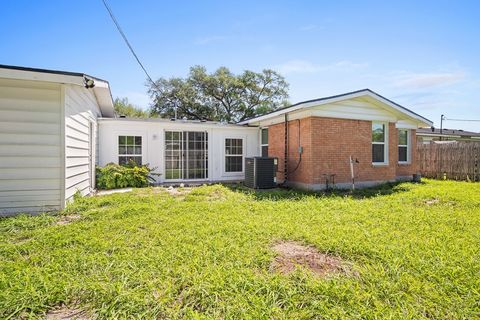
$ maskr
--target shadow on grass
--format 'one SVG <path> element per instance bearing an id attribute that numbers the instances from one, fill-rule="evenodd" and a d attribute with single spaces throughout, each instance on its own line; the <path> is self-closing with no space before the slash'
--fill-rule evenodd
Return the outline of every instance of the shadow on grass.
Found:
<path id="1" fill-rule="evenodd" d="M 241 184 L 225 184 L 226 187 L 235 192 L 239 192 L 250 195 L 253 195 L 256 200 L 283 200 L 287 199 L 296 200 L 300 200 L 307 197 L 324 198 L 347 197 L 354 199 L 366 199 L 375 197 L 384 196 L 407 191 L 409 190 L 408 186 L 414 183 L 402 182 L 389 182 L 374 187 L 358 189 L 356 190 L 335 189 L 320 191 L 305 191 L 292 188 L 281 187 L 273 189 L 250 189 Z"/>

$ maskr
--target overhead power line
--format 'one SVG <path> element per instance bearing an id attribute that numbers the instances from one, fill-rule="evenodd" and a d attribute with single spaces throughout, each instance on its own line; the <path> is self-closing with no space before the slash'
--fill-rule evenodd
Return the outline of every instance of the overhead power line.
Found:
<path id="1" fill-rule="evenodd" d="M 121 35 L 125 42 L 128 47 L 138 63 L 146 75 L 149 81 L 158 89 L 159 89 L 157 85 L 153 80 L 142 63 L 129 42 L 126 36 L 117 20 L 114 15 L 106 0 L 102 0 L 103 3 L 108 12 L 118 31 Z"/>

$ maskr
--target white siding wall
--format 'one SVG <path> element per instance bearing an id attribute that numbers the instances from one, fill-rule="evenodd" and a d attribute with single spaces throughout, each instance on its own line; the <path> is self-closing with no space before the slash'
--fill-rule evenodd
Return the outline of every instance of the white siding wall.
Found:
<path id="1" fill-rule="evenodd" d="M 36 212 L 60 209 L 61 205 L 61 153 L 61 101 L 61 89 L 60 85 L 18 80 L 0 79 L 0 215 L 7 215 L 14 212 Z"/>
<path id="2" fill-rule="evenodd" d="M 96 158 L 96 145 L 97 119 L 100 115 L 100 111 L 95 97 L 93 91 L 79 86 L 71 85 L 64 85 L 65 95 L 65 200 L 69 201 L 78 190 L 84 195 L 88 195 L 95 186 L 91 178 L 94 173 L 95 168 L 89 163 L 92 158 L 94 162 Z M 93 138 L 90 137 L 90 126 L 92 126 Z"/>
<path id="3" fill-rule="evenodd" d="M 209 177 L 209 181 L 241 180 L 245 177 L 243 173 L 238 174 L 224 173 L 224 144 L 225 138 L 244 138 L 244 157 L 260 156 L 259 137 L 259 128 L 235 126 L 226 126 L 204 123 L 182 123 L 181 121 L 173 122 L 139 121 L 130 121 L 123 119 L 99 119 L 99 164 L 103 166 L 111 162 L 118 163 L 118 135 L 133 135 L 142 136 L 142 159 L 143 163 L 148 163 L 152 167 L 157 167 L 156 172 L 161 174 L 157 181 L 158 183 L 165 182 L 164 167 L 165 169 L 164 154 L 164 132 L 169 130 L 202 131 L 208 132 L 208 156 L 209 162 L 208 167 Z"/>

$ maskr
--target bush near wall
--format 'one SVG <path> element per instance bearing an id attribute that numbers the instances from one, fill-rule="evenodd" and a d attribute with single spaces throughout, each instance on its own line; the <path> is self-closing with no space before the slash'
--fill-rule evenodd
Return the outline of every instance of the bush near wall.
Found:
<path id="1" fill-rule="evenodd" d="M 155 181 L 152 172 L 154 169 L 147 165 L 137 166 L 133 161 L 126 165 L 119 165 L 114 163 L 110 163 L 103 167 L 96 167 L 96 185 L 97 189 L 111 189 L 131 187 L 144 187 L 148 186 Z"/>

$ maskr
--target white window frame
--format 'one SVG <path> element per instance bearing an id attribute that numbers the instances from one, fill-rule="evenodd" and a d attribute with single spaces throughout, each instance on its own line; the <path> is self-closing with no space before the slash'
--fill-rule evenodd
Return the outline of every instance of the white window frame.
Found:
<path id="1" fill-rule="evenodd" d="M 211 174 L 211 161 L 209 160 L 207 166 L 207 159 L 209 159 L 211 159 L 210 150 L 210 144 L 209 140 L 212 136 L 210 130 L 190 130 L 168 129 L 164 129 L 163 132 L 162 146 L 163 150 L 163 163 L 164 161 L 163 170 L 164 168 L 163 176 L 163 180 L 167 182 L 177 182 L 184 181 L 189 182 L 200 181 L 204 181 L 208 180 Z M 166 146 L 166 132 L 179 132 L 181 135 L 181 147 L 180 149 L 183 155 L 186 151 L 183 147 L 183 142 L 185 141 L 183 138 L 183 133 L 186 132 L 202 132 L 206 134 L 206 139 L 205 143 L 206 149 L 206 157 L 204 160 L 206 173 L 205 178 L 199 178 L 189 179 L 184 177 L 179 179 L 167 179 L 166 176 L 167 167 Z M 184 156 L 182 155 L 182 159 L 180 160 L 181 168 L 180 170 L 184 171 Z M 187 156 L 187 162 L 188 160 L 188 154 Z"/>
<path id="2" fill-rule="evenodd" d="M 373 152 L 372 155 L 372 165 L 377 166 L 383 166 L 388 165 L 389 161 L 388 157 L 389 151 L 388 153 L 389 147 L 389 143 L 388 145 L 389 137 L 389 129 L 388 122 L 386 122 L 372 121 L 371 130 L 371 137 L 370 137 L 372 145 L 376 144 L 380 145 L 384 145 L 384 161 L 382 162 L 373 162 Z M 373 125 L 375 124 L 379 124 L 384 126 L 384 142 L 374 142 L 373 139 Z"/>
<path id="3" fill-rule="evenodd" d="M 246 140 L 245 136 L 242 136 L 230 135 L 228 136 L 224 136 L 223 139 L 223 162 L 223 175 L 226 176 L 240 176 L 244 174 L 245 169 L 245 165 L 244 160 L 245 162 L 246 144 Z M 230 172 L 226 171 L 226 157 L 231 156 L 240 156 L 240 154 L 236 155 L 227 155 L 226 152 L 226 140 L 229 139 L 237 139 L 242 140 L 242 171 L 232 172 Z"/>
<path id="4" fill-rule="evenodd" d="M 118 164 L 120 163 L 119 158 L 119 157 L 124 156 L 141 156 L 142 160 L 142 165 L 145 164 L 145 160 L 144 162 L 146 152 L 145 147 L 146 149 L 146 138 L 144 134 L 137 133 L 131 132 L 121 132 L 115 134 L 116 144 L 116 155 L 117 153 L 116 159 L 116 163 Z M 142 143 L 141 147 L 142 151 L 141 154 L 137 155 L 137 154 L 132 155 L 128 154 L 120 154 L 119 151 L 119 145 L 120 147 L 119 141 L 119 137 L 122 136 L 134 136 L 132 137 L 138 136 L 142 138 Z"/>
<path id="5" fill-rule="evenodd" d="M 263 144 L 262 142 L 263 134 L 263 130 L 267 130 L 267 140 L 268 138 L 268 130 L 269 128 L 267 127 L 265 127 L 260 129 L 260 154 L 262 157 L 263 153 L 263 147 L 267 147 L 268 149 L 269 144 L 267 143 L 268 144 Z M 267 155 L 268 157 L 268 153 L 267 151 Z"/>
<path id="6" fill-rule="evenodd" d="M 398 128 L 398 132 L 402 131 L 406 131 L 407 137 L 407 144 L 405 145 L 400 145 L 399 143 L 399 139 L 398 142 L 397 153 L 399 154 L 398 148 L 401 147 L 406 147 L 406 151 L 407 159 L 406 161 L 402 161 L 398 160 L 398 163 L 401 164 L 410 164 L 411 160 L 410 152 L 411 148 L 410 146 L 411 144 L 411 139 L 410 137 L 411 133 L 409 129 L 404 129 L 400 128 L 399 130 Z"/>

